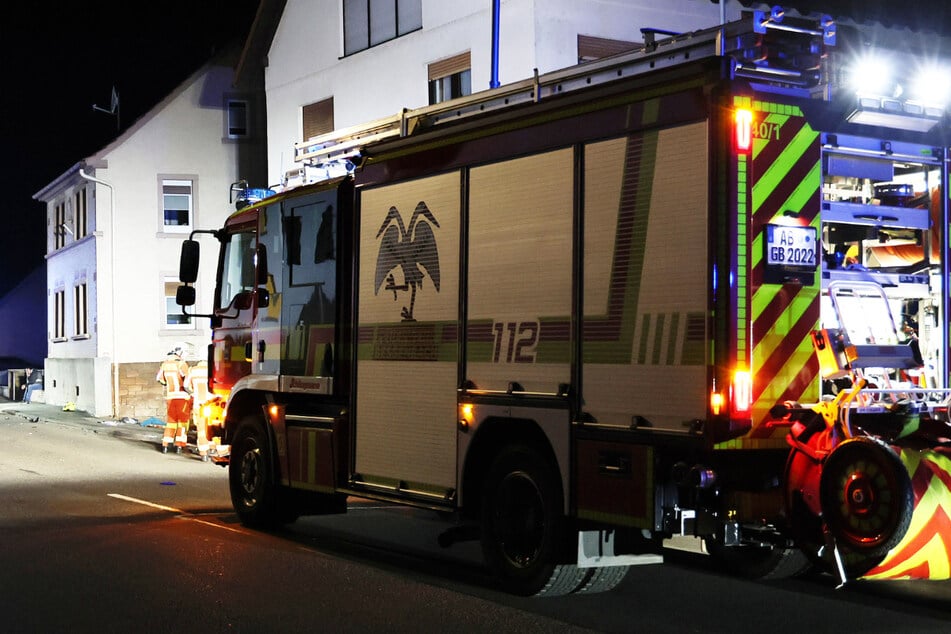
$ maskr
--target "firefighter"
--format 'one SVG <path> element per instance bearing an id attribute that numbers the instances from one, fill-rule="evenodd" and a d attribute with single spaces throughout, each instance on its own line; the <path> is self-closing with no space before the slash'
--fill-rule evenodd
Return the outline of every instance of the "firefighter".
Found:
<path id="1" fill-rule="evenodd" d="M 166 422 L 162 440 L 162 453 L 167 453 L 169 445 L 174 443 L 177 453 L 182 453 L 183 449 L 187 444 L 187 433 L 191 416 L 191 408 L 190 397 L 185 388 L 185 380 L 187 376 L 189 367 L 182 357 L 184 351 L 182 345 L 177 345 L 169 353 L 161 365 L 156 377 L 157 381 L 165 387 L 165 395 L 167 406 Z"/>
<path id="2" fill-rule="evenodd" d="M 196 443 L 201 460 L 207 462 L 209 458 L 208 422 L 203 412 L 203 405 L 209 401 L 211 397 L 208 388 L 208 366 L 207 361 L 203 360 L 190 367 L 185 379 L 185 388 L 191 394 L 192 410 L 192 415 L 196 428 Z"/>

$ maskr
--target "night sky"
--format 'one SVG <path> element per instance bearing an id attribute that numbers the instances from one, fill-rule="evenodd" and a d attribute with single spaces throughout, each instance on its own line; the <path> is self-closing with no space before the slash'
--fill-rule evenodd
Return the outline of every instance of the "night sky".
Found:
<path id="1" fill-rule="evenodd" d="M 0 77 L 4 83 L 0 96 L 0 216 L 5 222 L 0 237 L 0 297 L 42 263 L 45 250 L 45 208 L 30 197 L 73 165 L 107 144 L 117 135 L 115 117 L 93 110 L 93 104 L 108 108 L 113 85 L 119 92 L 122 130 L 128 128 L 233 37 L 243 42 L 259 0 L 168 0 L 158 3 L 99 0 L 84 3 L 44 2 L 6 2 L 0 15 Z M 901 4 L 890 0 L 792 0 L 787 4 L 813 10 L 820 6 L 835 14 L 848 13 L 931 30 L 919 39 L 930 42 L 935 31 L 948 33 L 951 14 L 947 0 L 908 0 Z"/>
<path id="2" fill-rule="evenodd" d="M 91 2 L 5 3 L 0 20 L 0 78 L 3 82 L 0 101 L 0 216 L 4 222 L 0 238 L 0 297 L 43 262 L 45 251 L 45 208 L 31 197 L 71 167 L 117 137 L 116 117 L 92 110 L 93 103 L 108 109 L 113 85 L 120 97 L 121 130 L 125 130 L 234 37 L 243 42 L 259 0 L 167 0 L 161 3 L 118 2 L 111 0 L 98 0 Z"/>

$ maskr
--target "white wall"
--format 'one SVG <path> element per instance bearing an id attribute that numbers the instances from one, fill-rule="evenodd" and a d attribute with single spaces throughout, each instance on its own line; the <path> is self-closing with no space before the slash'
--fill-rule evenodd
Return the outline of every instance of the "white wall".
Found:
<path id="1" fill-rule="evenodd" d="M 97 291 L 96 258 L 97 254 L 95 236 L 91 234 L 82 240 L 71 244 L 47 261 L 47 333 L 51 340 L 54 332 L 55 320 L 53 294 L 58 290 L 64 291 L 66 303 L 65 340 L 49 343 L 48 356 L 55 358 L 75 358 L 87 356 L 96 356 L 98 341 L 96 326 L 98 319 L 96 296 Z M 88 338 L 75 338 L 75 317 L 72 308 L 74 287 L 83 281 L 87 284 Z"/>
<path id="2" fill-rule="evenodd" d="M 165 326 L 164 277 L 177 279 L 180 248 L 188 234 L 164 232 L 161 179 L 187 177 L 193 180 L 193 228 L 218 229 L 234 208 L 229 202 L 230 185 L 238 179 L 238 151 L 247 147 L 226 139 L 226 95 L 233 94 L 231 66 L 203 68 L 110 145 L 72 169 L 42 192 L 50 218 L 56 203 L 71 198 L 77 186 L 86 185 L 90 236 L 80 240 L 68 235 L 65 248 L 54 249 L 52 233 L 48 237 L 47 277 L 48 331 L 54 332 L 53 291 L 63 289 L 66 296 L 66 340 L 48 343 L 46 401 L 55 404 L 74 401 L 78 408 L 102 417 L 113 413 L 113 362 L 122 365 L 134 363 L 159 364 L 175 343 L 184 342 L 194 350 L 193 360 L 202 359 L 210 337 L 209 320 L 197 318 L 193 329 L 171 329 Z M 197 288 L 198 312 L 211 312 L 218 242 L 206 236 Z M 83 279 L 87 283 L 89 338 L 75 338 L 73 286 Z M 97 182 L 84 181 L 78 172 L 81 165 Z M 67 205 L 67 225 L 73 223 Z"/>
<path id="3" fill-rule="evenodd" d="M 196 328 L 191 330 L 167 329 L 164 324 L 164 275 L 177 278 L 180 248 L 187 234 L 163 232 L 161 206 L 161 178 L 187 177 L 196 180 L 193 194 L 194 228 L 219 228 L 234 208 L 229 204 L 230 184 L 237 180 L 237 145 L 223 141 L 223 94 L 230 85 L 232 69 L 220 67 L 194 82 L 163 107 L 158 108 L 144 124 L 122 143 L 102 154 L 109 168 L 96 170 L 96 177 L 113 184 L 117 208 L 116 224 L 115 293 L 116 344 L 119 363 L 160 361 L 176 342 L 190 343 L 197 351 L 203 350 L 210 338 L 207 319 L 196 319 Z M 206 236 L 201 238 L 203 244 L 200 277 L 196 285 L 200 310 L 210 310 L 216 260 L 217 243 Z M 112 289 L 108 284 L 101 297 L 100 323 L 111 322 Z M 111 270 L 111 263 L 102 263 L 106 270 Z M 102 346 L 112 349 L 110 340 Z M 112 222 L 107 215 L 101 221 Z"/>
<path id="4" fill-rule="evenodd" d="M 343 58 L 341 1 L 288 0 L 269 52 L 265 76 L 268 117 L 268 184 L 278 184 L 287 170 L 294 168 L 293 145 L 301 140 L 301 107 L 333 96 L 335 125 L 337 129 L 394 115 L 404 108 L 417 108 L 428 104 L 428 63 L 470 50 L 473 93 L 488 89 L 491 72 L 491 0 L 476 2 L 422 0 L 423 29 Z M 531 77 L 536 67 L 541 74 L 577 63 L 577 34 L 641 42 L 641 27 L 683 31 L 709 27 L 719 23 L 719 6 L 704 0 L 501 0 L 499 80 L 504 84 Z M 728 4 L 729 20 L 739 16 L 739 4 Z"/>

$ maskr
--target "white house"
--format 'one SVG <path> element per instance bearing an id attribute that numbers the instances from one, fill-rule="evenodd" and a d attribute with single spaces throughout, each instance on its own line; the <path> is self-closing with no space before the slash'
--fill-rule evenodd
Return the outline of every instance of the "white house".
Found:
<path id="1" fill-rule="evenodd" d="M 185 343 L 193 361 L 203 357 L 210 337 L 207 319 L 184 320 L 175 302 L 180 244 L 192 229 L 219 227 L 233 208 L 229 203 L 230 185 L 237 180 L 263 178 L 263 103 L 254 88 L 254 73 L 246 73 L 247 85 L 235 88 L 233 53 L 201 68 L 108 146 L 81 160 L 33 196 L 47 206 L 47 244 L 48 353 L 45 362 L 45 399 L 52 404 L 75 403 L 76 407 L 99 416 L 164 416 L 164 403 L 155 376 L 159 363 L 176 343 Z M 210 305 L 216 246 L 211 239 L 203 253 L 202 279 L 198 280 L 199 299 Z"/>
<path id="2" fill-rule="evenodd" d="M 493 75 L 493 0 L 474 2 L 450 0 L 263 0 L 245 49 L 245 58 L 266 56 L 265 82 L 268 117 L 268 184 L 279 184 L 287 171 L 294 169 L 293 144 L 318 134 L 394 115 L 404 108 L 412 108 L 489 88 Z M 682 32 L 718 25 L 721 8 L 707 0 L 668 0 L 662 3 L 645 0 L 503 0 L 499 1 L 498 80 L 504 84 L 565 67 L 644 43 L 643 28 Z M 736 19 L 742 6 L 735 2 L 726 4 L 727 19 Z"/>

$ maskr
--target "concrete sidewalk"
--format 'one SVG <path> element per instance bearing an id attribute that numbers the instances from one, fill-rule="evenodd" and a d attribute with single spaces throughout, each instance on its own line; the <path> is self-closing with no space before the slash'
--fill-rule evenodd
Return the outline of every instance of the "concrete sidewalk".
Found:
<path id="1" fill-rule="evenodd" d="M 62 406 L 39 403 L 16 402 L 0 398 L 0 421 L 9 417 L 18 417 L 30 422 L 42 422 L 80 428 L 98 433 L 161 444 L 162 428 L 142 425 L 142 421 L 126 420 L 116 420 L 108 417 L 99 418 L 82 411 L 63 411 Z"/>

